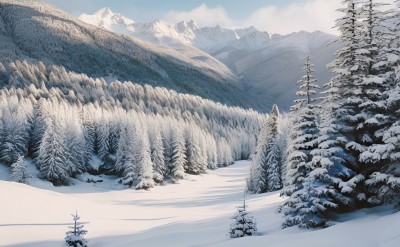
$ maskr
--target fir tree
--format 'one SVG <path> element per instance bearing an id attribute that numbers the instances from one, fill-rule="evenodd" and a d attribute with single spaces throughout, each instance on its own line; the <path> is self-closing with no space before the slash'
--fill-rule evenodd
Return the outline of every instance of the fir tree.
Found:
<path id="1" fill-rule="evenodd" d="M 161 183 L 166 175 L 167 169 L 164 158 L 164 150 L 163 143 L 160 131 L 155 128 L 154 127 L 150 133 L 150 141 L 151 157 L 151 161 L 153 165 L 154 182 Z"/>
<path id="2" fill-rule="evenodd" d="M 12 164 L 11 168 L 13 181 L 20 183 L 26 183 L 29 181 L 27 180 L 33 177 L 29 174 L 29 173 L 26 162 L 25 161 L 23 156 L 20 156 L 14 164 Z"/>
<path id="3" fill-rule="evenodd" d="M 179 180 L 184 178 L 184 166 L 186 162 L 184 140 L 181 133 L 178 128 L 174 127 L 176 128 L 172 128 L 171 139 L 170 147 L 171 151 L 170 156 L 171 154 L 169 161 L 170 161 L 169 166 L 169 175 L 172 180 L 172 181 L 176 182 Z"/>
<path id="4" fill-rule="evenodd" d="M 313 71 L 310 56 L 308 56 L 303 70 L 307 73 L 299 83 L 302 83 L 297 94 L 301 99 L 295 100 L 295 104 L 292 108 L 293 112 L 293 126 L 291 132 L 287 155 L 287 170 L 283 194 L 290 197 L 281 205 L 280 210 L 283 210 L 285 217 L 285 222 L 282 227 L 290 227 L 295 225 L 306 228 L 325 227 L 329 224 L 327 218 L 329 207 L 336 207 L 336 204 L 331 201 L 329 196 L 332 192 L 329 188 L 329 181 L 325 181 L 323 178 L 325 171 L 318 162 L 314 162 L 312 150 L 316 149 L 318 144 L 319 129 L 318 124 L 319 120 L 317 116 L 320 106 L 314 103 L 318 98 L 316 90 L 319 86 L 311 83 L 317 82 L 311 74 Z"/>
<path id="5" fill-rule="evenodd" d="M 278 190 L 282 188 L 281 167 L 282 167 L 279 147 L 278 144 L 278 127 L 279 111 L 276 105 L 274 105 L 269 117 L 266 121 L 261 131 L 257 146 L 256 154 L 254 158 L 251 170 L 250 181 L 248 181 L 252 184 L 249 189 L 257 193 L 261 193 Z"/>
<path id="6" fill-rule="evenodd" d="M 76 247 L 87 247 L 88 245 L 88 241 L 83 236 L 87 234 L 87 230 L 83 230 L 84 226 L 80 221 L 79 223 L 80 216 L 78 216 L 77 211 L 76 213 L 71 215 L 73 218 L 73 222 L 74 220 L 73 226 L 68 226 L 71 230 L 67 232 L 66 231 L 65 243 L 66 241 L 65 246 Z"/>
<path id="7" fill-rule="evenodd" d="M 238 207 L 238 212 L 234 215 L 233 219 L 236 221 L 230 225 L 230 233 L 229 231 L 230 238 L 236 238 L 248 236 L 253 236 L 257 234 L 257 229 L 256 222 L 253 216 L 249 215 L 247 211 L 246 210 L 246 201 L 244 197 L 243 204 L 243 205 Z"/>
<path id="8" fill-rule="evenodd" d="M 136 128 L 134 140 L 135 140 L 135 146 L 134 155 L 136 165 L 135 174 L 135 184 L 136 182 L 135 189 L 148 189 L 154 187 L 153 172 L 153 165 L 151 162 L 151 158 L 150 149 L 148 141 L 147 132 L 143 131 L 144 134 L 140 134 Z"/>
<path id="9" fill-rule="evenodd" d="M 48 120 L 47 127 L 40 145 L 39 154 L 37 158 L 39 169 L 44 177 L 55 185 L 65 184 L 69 176 L 69 167 L 64 163 L 67 159 L 67 154 L 64 141 L 64 136 L 63 129 L 57 118 L 53 116 Z"/>

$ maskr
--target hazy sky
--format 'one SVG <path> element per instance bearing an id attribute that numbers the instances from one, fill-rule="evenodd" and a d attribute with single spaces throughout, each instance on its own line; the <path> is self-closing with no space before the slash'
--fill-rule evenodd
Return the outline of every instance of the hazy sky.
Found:
<path id="1" fill-rule="evenodd" d="M 121 13 L 137 22 L 144 22 L 159 19 L 171 22 L 194 19 L 199 26 L 213 26 L 219 24 L 225 27 L 243 27 L 252 25 L 261 30 L 267 31 L 271 33 L 280 33 L 285 34 L 295 31 L 304 30 L 308 31 L 321 30 L 326 32 L 335 33 L 335 29 L 332 29 L 337 14 L 335 11 L 340 5 L 341 0 L 43 0 L 52 3 L 72 14 L 78 16 L 82 13 L 93 13 L 103 7 L 108 7 L 117 13 Z"/>

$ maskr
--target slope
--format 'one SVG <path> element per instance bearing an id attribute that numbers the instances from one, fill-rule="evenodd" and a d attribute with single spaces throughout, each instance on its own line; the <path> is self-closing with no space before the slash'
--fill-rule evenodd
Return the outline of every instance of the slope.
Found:
<path id="1" fill-rule="evenodd" d="M 248 97 L 234 86 L 236 78 L 226 67 L 220 64 L 216 66 L 209 65 L 198 59 L 191 59 L 170 48 L 150 44 L 134 38 L 110 32 L 84 23 L 51 5 L 34 1 L 0 0 L 0 37 L 1 43 L 0 50 L 2 62 L 11 62 L 18 59 L 37 60 L 41 61 L 48 65 L 54 65 L 63 66 L 67 70 L 86 74 L 92 77 L 102 77 L 110 75 L 115 79 L 122 81 L 132 81 L 144 84 L 148 83 L 154 86 L 163 86 L 180 92 L 193 94 L 227 104 L 250 107 Z"/>
<path id="2" fill-rule="evenodd" d="M 75 187 L 55 187 L 43 182 L 35 180 L 31 181 L 33 187 L 0 180 L 0 198 L 8 198 L 2 202 L 0 236 L 2 246 L 36 247 L 61 246 L 66 229 L 71 220 L 69 214 L 77 209 L 83 222 L 88 222 L 85 227 L 89 232 L 88 237 L 90 246 L 159 246 L 161 242 L 165 247 L 194 246 L 263 246 L 267 243 L 272 246 L 323 247 L 345 246 L 364 247 L 395 247 L 399 241 L 400 213 L 390 214 L 390 206 L 360 211 L 342 217 L 335 226 L 322 230 L 309 231 L 292 228 L 281 230 L 282 216 L 276 212 L 277 206 L 283 199 L 279 197 L 279 192 L 261 195 L 249 195 L 248 200 L 249 210 L 257 219 L 260 236 L 232 240 L 226 235 L 236 206 L 240 204 L 244 182 L 249 166 L 249 162 L 241 161 L 230 167 L 220 169 L 203 176 L 189 176 L 179 184 L 158 187 L 146 192 L 127 190 L 117 190 L 121 187 L 113 177 L 104 177 L 104 183 L 88 184 L 77 180 Z M 0 179 L 7 179 L 8 170 L 0 164 Z"/>

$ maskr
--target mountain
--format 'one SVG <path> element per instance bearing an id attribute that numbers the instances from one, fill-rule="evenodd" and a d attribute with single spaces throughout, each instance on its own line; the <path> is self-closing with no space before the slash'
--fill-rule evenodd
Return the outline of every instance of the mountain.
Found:
<path id="1" fill-rule="evenodd" d="M 132 20 L 122 22 L 117 20 L 127 18 L 106 8 L 91 15 L 85 14 L 81 15 L 80 19 L 88 23 L 99 26 L 108 30 L 123 33 L 155 44 L 166 45 L 184 54 L 186 49 L 192 50 L 196 48 L 207 53 L 226 65 L 240 80 L 236 85 L 249 94 L 261 107 L 264 111 L 268 111 L 273 104 L 277 103 L 282 108 L 287 110 L 292 103 L 297 89 L 296 83 L 302 76 L 302 68 L 306 55 L 310 52 L 315 65 L 316 77 L 322 84 L 330 79 L 330 73 L 325 69 L 325 65 L 331 61 L 334 51 L 338 50 L 339 44 L 327 46 L 335 40 L 335 36 L 321 32 L 306 32 L 302 31 L 288 35 L 270 34 L 251 27 L 240 29 L 230 29 L 219 26 L 211 27 L 200 27 L 193 21 L 183 21 L 176 24 L 172 24 L 158 20 L 147 23 L 139 23 Z M 208 63 L 210 61 L 202 60 Z"/>
<path id="2" fill-rule="evenodd" d="M 90 25 L 85 23 L 50 4 L 32 1 L 1 0 L 0 5 L 0 54 L 0 62 L 9 62 L 17 60 L 40 61 L 47 66 L 61 66 L 68 71 L 85 74 L 94 78 L 107 77 L 111 80 L 128 81 L 173 89 L 179 92 L 196 95 L 226 104 L 247 107 L 253 106 L 248 96 L 237 88 L 237 79 L 231 71 L 219 61 L 199 50 L 193 51 L 193 59 L 183 53 L 169 47 L 151 44 L 130 36 L 123 35 Z M 120 25 L 129 26 L 132 22 L 120 15 L 107 19 L 109 10 L 104 9 L 97 19 L 99 25 L 111 26 Z"/>

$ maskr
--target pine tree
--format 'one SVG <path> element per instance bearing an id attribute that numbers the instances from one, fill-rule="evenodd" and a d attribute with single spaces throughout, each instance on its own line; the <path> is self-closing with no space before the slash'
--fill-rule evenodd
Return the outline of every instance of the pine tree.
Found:
<path id="1" fill-rule="evenodd" d="M 78 216 L 77 211 L 76 213 L 71 215 L 73 218 L 73 222 L 74 220 L 73 226 L 68 226 L 71 230 L 67 232 L 66 231 L 65 243 L 66 241 L 65 246 L 76 247 L 87 247 L 88 245 L 88 241 L 83 236 L 87 234 L 87 230 L 83 230 L 84 226 L 80 221 L 79 223 L 80 216 Z"/>
<path id="2" fill-rule="evenodd" d="M 292 118 L 293 124 L 291 131 L 287 154 L 287 170 L 283 194 L 290 197 L 279 207 L 285 213 L 285 222 L 282 227 L 289 227 L 297 225 L 304 228 L 327 227 L 329 224 L 327 217 L 328 213 L 328 209 L 336 207 L 329 197 L 333 192 L 329 187 L 330 181 L 324 180 L 325 169 L 321 169 L 321 164 L 314 160 L 313 150 L 317 148 L 320 132 L 318 124 L 319 122 L 318 115 L 320 106 L 314 103 L 319 99 L 316 90 L 320 87 L 313 83 L 317 82 L 312 75 L 313 70 L 310 55 L 306 60 L 304 71 L 307 73 L 299 83 L 302 83 L 297 94 L 302 98 L 295 100 L 295 105 L 290 109 L 294 110 Z"/>
<path id="3" fill-rule="evenodd" d="M 20 156 L 14 164 L 12 164 L 11 168 L 13 181 L 20 183 L 26 183 L 29 181 L 27 180 L 33 177 L 29 174 L 29 173 L 26 162 L 25 161 L 23 156 Z"/>
<path id="4" fill-rule="evenodd" d="M 30 128 L 27 118 L 22 107 L 18 105 L 17 99 L 13 99 L 14 102 L 9 102 L 7 106 L 2 113 L 0 128 L 0 136 L 1 140 L 0 147 L 0 160 L 10 165 L 18 160 L 19 156 L 23 156 L 27 155 L 28 151 L 29 130 Z"/>
<path id="5" fill-rule="evenodd" d="M 99 157 L 103 159 L 103 161 L 110 152 L 110 144 L 109 135 L 110 137 L 109 126 L 106 117 L 102 117 L 99 124 L 97 130 L 96 128 L 97 144 L 97 150 Z"/>
<path id="6" fill-rule="evenodd" d="M 150 147 L 148 141 L 147 133 L 144 129 L 143 134 L 139 133 L 136 128 L 135 135 L 135 147 L 134 154 L 136 166 L 135 173 L 136 174 L 135 181 L 136 185 L 135 186 L 136 189 L 148 189 L 154 187 L 153 172 L 153 165 L 151 161 Z"/>
<path id="7" fill-rule="evenodd" d="M 169 167 L 169 175 L 173 182 L 177 182 L 179 180 L 184 178 L 184 168 L 186 161 L 185 153 L 184 140 L 181 133 L 177 127 L 173 127 L 175 128 L 172 128 L 171 138 L 170 149 L 171 147 L 171 152 Z"/>
<path id="8" fill-rule="evenodd" d="M 324 190 L 327 192 L 326 196 L 329 196 L 329 200 L 337 205 L 339 211 L 344 211 L 356 208 L 356 203 L 365 200 L 365 192 L 362 185 L 365 178 L 360 172 L 358 157 L 360 153 L 364 150 L 364 146 L 360 144 L 360 137 L 358 132 L 358 126 L 361 122 L 360 111 L 360 106 L 362 103 L 359 96 L 362 91 L 361 84 L 362 79 L 365 75 L 365 71 L 364 67 L 361 63 L 362 58 L 359 47 L 361 36 L 360 38 L 359 19 L 357 1 L 353 0 L 346 0 L 342 2 L 346 6 L 338 10 L 344 15 L 336 21 L 336 26 L 341 33 L 339 39 L 345 46 L 336 52 L 334 61 L 328 66 L 335 75 L 327 85 L 329 88 L 327 92 L 328 96 L 324 103 L 325 110 L 329 118 L 322 121 L 324 125 L 321 129 L 320 136 L 317 141 L 319 146 L 312 151 L 314 171 L 319 176 L 314 176 L 315 180 L 325 184 Z M 333 191 L 328 189 L 332 187 L 336 189 Z"/>
<path id="9" fill-rule="evenodd" d="M 317 94 L 316 89 L 317 89 L 321 88 L 314 82 L 317 82 L 313 75 L 314 70 L 313 69 L 314 65 L 313 65 L 311 60 L 311 56 L 308 54 L 306 59 L 305 66 L 302 70 L 306 73 L 305 74 L 302 79 L 297 82 L 300 84 L 299 91 L 295 94 L 301 98 L 294 100 L 295 103 L 291 108 L 292 111 L 295 111 L 306 106 L 308 106 L 317 100 L 317 99 L 313 96 Z"/>
<path id="10" fill-rule="evenodd" d="M 230 238 L 236 238 L 248 236 L 253 236 L 257 234 L 257 230 L 256 221 L 253 216 L 249 215 L 247 211 L 246 210 L 246 201 L 244 197 L 243 204 L 243 205 L 238 207 L 238 212 L 234 215 L 233 219 L 236 221 L 230 225 L 230 233 L 229 231 Z"/>
<path id="11" fill-rule="evenodd" d="M 128 124 L 122 128 L 118 146 L 117 154 L 117 158 L 115 168 L 116 172 L 120 174 L 123 178 L 123 183 L 126 185 L 133 186 L 135 181 L 135 175 L 136 177 L 135 170 L 136 166 L 135 165 L 135 158 L 134 154 L 135 146 L 134 136 L 135 126 L 132 124 Z"/>
<path id="12" fill-rule="evenodd" d="M 67 159 L 67 154 L 64 141 L 64 130 L 59 121 L 56 117 L 52 116 L 48 121 L 46 125 L 47 127 L 40 145 L 39 152 L 37 159 L 39 169 L 44 177 L 55 185 L 61 185 L 66 183 L 69 176 L 69 167 L 64 163 Z"/>
<path id="13" fill-rule="evenodd" d="M 187 158 L 186 172 L 188 173 L 197 175 L 205 172 L 207 168 L 207 163 L 206 158 L 205 158 L 201 148 L 200 147 L 201 137 L 191 128 L 190 127 L 187 131 L 186 136 L 186 143 L 185 141 L 186 147 L 186 160 Z"/>
<path id="14" fill-rule="evenodd" d="M 166 177 L 167 168 L 165 164 L 164 155 L 164 150 L 163 143 L 160 131 L 155 128 L 154 127 L 150 133 L 150 141 L 151 157 L 151 161 L 153 165 L 154 181 L 158 183 L 159 183 L 163 182 L 165 175 Z"/>
<path id="15" fill-rule="evenodd" d="M 281 167 L 282 167 L 279 147 L 278 144 L 278 126 L 279 112 L 278 107 L 274 105 L 269 117 L 266 121 L 261 131 L 257 146 L 256 154 L 254 158 L 251 170 L 250 180 L 249 182 L 253 184 L 248 188 L 257 193 L 261 193 L 278 190 L 282 188 Z"/>

